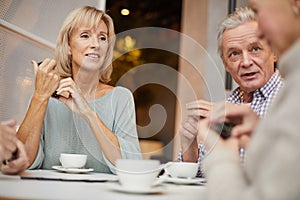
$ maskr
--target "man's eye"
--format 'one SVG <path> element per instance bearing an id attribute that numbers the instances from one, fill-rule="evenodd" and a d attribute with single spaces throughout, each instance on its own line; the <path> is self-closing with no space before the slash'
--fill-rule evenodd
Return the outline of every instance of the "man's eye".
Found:
<path id="1" fill-rule="evenodd" d="M 231 52 L 229 55 L 229 57 L 233 57 L 238 55 L 238 53 L 234 51 L 235 52 Z"/>
<path id="2" fill-rule="evenodd" d="M 258 47 L 253 47 L 252 51 L 256 52 L 260 50 L 260 48 Z"/>

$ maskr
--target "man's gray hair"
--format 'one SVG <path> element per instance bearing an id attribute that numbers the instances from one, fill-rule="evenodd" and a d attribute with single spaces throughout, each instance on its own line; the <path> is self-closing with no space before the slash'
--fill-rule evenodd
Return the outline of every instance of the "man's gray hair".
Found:
<path id="1" fill-rule="evenodd" d="M 224 31 L 228 29 L 234 28 L 240 25 L 250 21 L 256 21 L 255 14 L 250 8 L 246 7 L 242 8 L 236 8 L 235 12 L 231 13 L 228 17 L 221 22 L 218 29 L 218 34 L 217 38 L 218 44 L 218 52 L 221 58 L 223 57 L 222 44 L 222 39 Z"/>

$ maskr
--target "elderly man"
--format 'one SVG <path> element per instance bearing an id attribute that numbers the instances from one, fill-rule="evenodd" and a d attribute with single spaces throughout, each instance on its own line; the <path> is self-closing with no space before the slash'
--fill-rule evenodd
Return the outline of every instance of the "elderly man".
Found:
<path id="1" fill-rule="evenodd" d="M 218 50 L 226 70 L 231 74 L 233 78 L 239 86 L 231 93 L 227 101 L 236 104 L 248 104 L 259 116 L 263 116 L 266 112 L 271 102 L 276 95 L 283 84 L 279 71 L 275 69 L 274 64 L 276 61 L 276 57 L 266 41 L 257 37 L 258 25 L 253 11 L 248 8 L 240 8 L 230 15 L 220 24 L 218 36 Z M 200 119 L 210 116 L 214 103 L 202 100 L 188 103 L 187 108 L 188 119 L 183 124 L 179 131 L 181 140 L 181 151 L 178 156 L 178 161 L 193 162 L 200 162 L 205 153 L 205 149 L 201 141 L 198 145 L 197 136 L 198 130 L 197 125 Z M 202 176 L 200 168 L 197 176 Z"/>
<path id="2" fill-rule="evenodd" d="M 262 120 L 256 121 L 257 116 L 249 109 L 241 109 L 241 106 L 231 105 L 226 110 L 226 112 L 219 112 L 218 116 L 214 115 L 210 118 L 202 120 L 200 124 L 201 132 L 197 135 L 201 140 L 205 140 L 206 147 L 210 149 L 210 153 L 203 161 L 203 168 L 209 183 L 207 189 L 207 200 L 214 200 L 220 199 L 225 200 L 247 200 L 286 199 L 293 200 L 300 199 L 300 153 L 299 149 L 300 143 L 300 103 L 300 87 L 299 83 L 300 77 L 300 4 L 300 0 L 249 0 L 250 5 L 256 13 L 258 24 L 259 22 L 259 33 L 261 38 L 265 38 L 278 53 L 279 58 L 278 66 L 285 80 L 285 85 L 276 97 L 266 116 Z M 209 130 L 211 125 L 222 122 L 225 118 L 228 122 L 239 122 L 232 130 L 232 136 L 226 140 L 221 139 L 214 131 Z M 239 162 L 239 157 L 232 145 L 237 143 L 240 137 L 245 134 L 251 136 L 251 140 L 247 148 L 247 160 L 242 168 Z M 218 105 L 214 108 L 219 111 L 224 109 L 224 105 Z M 211 140 L 206 140 L 208 135 Z"/>

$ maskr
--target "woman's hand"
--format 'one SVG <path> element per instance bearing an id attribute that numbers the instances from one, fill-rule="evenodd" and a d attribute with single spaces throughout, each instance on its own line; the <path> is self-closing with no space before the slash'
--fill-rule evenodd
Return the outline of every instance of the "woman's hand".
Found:
<path id="1" fill-rule="evenodd" d="M 58 89 L 56 90 L 58 95 L 62 94 L 63 93 L 67 92 L 71 95 L 67 98 L 61 95 L 59 98 L 59 100 L 67 105 L 69 109 L 78 114 L 82 116 L 83 116 L 91 111 L 90 107 L 86 100 L 83 96 L 80 90 L 77 86 L 73 79 L 69 77 L 69 78 L 62 79 L 60 82 Z"/>
<path id="2" fill-rule="evenodd" d="M 45 100 L 48 100 L 58 87 L 59 83 L 60 77 L 55 69 L 54 69 L 56 65 L 56 61 L 52 59 L 46 58 L 38 67 L 38 65 L 36 61 L 32 61 L 33 65 L 34 65 L 35 79 L 35 90 L 34 95 Z"/>

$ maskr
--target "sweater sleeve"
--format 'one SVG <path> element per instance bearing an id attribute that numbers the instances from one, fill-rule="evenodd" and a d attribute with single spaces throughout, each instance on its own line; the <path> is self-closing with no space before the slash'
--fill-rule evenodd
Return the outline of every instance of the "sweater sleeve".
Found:
<path id="1" fill-rule="evenodd" d="M 141 159 L 142 157 L 139 144 L 137 131 L 136 124 L 136 119 L 134 101 L 131 92 L 127 89 L 118 86 L 118 93 L 116 93 L 114 99 L 116 99 L 115 108 L 115 119 L 113 128 L 113 132 L 117 135 L 120 146 L 122 158 L 125 159 Z"/>

